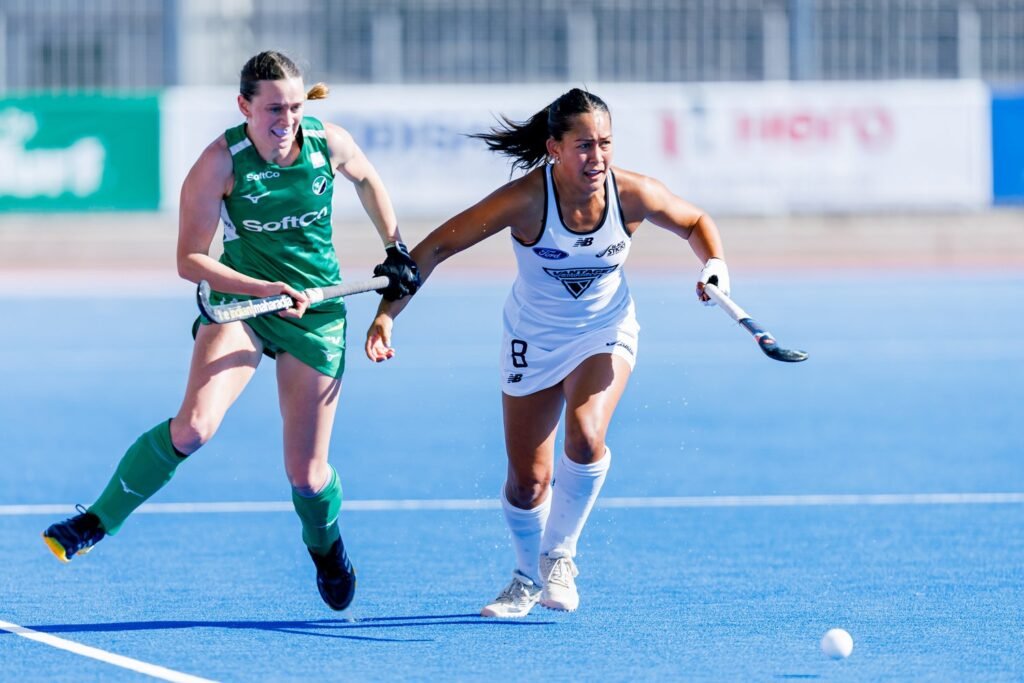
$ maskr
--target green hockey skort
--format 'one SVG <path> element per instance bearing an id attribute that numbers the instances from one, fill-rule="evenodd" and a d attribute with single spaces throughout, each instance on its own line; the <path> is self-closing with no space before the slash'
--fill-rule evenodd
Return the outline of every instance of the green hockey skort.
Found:
<path id="1" fill-rule="evenodd" d="M 273 358 L 279 353 L 286 352 L 325 375 L 335 378 L 341 378 L 344 372 L 346 343 L 346 307 L 343 300 L 332 300 L 308 309 L 301 319 L 283 318 L 274 313 L 243 321 L 242 324 L 248 325 L 264 343 L 264 353 Z M 211 302 L 218 304 L 233 299 L 215 292 L 211 296 Z M 193 326 L 193 337 L 201 324 L 213 324 L 200 315 Z"/>

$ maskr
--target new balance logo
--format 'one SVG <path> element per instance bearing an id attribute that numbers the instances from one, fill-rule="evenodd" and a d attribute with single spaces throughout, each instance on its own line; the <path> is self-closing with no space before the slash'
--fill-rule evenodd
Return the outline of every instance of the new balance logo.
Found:
<path id="1" fill-rule="evenodd" d="M 556 269 L 544 268 L 545 273 L 560 281 L 573 298 L 577 299 L 599 278 L 613 271 L 619 266 L 615 265 L 606 267 L 584 268 Z"/>
<path id="2" fill-rule="evenodd" d="M 585 237 L 583 238 L 579 238 L 574 242 L 573 247 L 588 247 L 592 245 L 594 238 L 592 237 Z"/>
<path id="3" fill-rule="evenodd" d="M 341 345 L 342 341 L 342 337 L 338 336 L 324 335 L 324 339 L 329 342 L 336 345 Z"/>
<path id="4" fill-rule="evenodd" d="M 517 383 L 523 380 L 523 374 L 519 373 L 511 373 L 507 379 L 507 383 Z"/>
<path id="5" fill-rule="evenodd" d="M 245 198 L 250 200 L 253 204 L 257 204 L 260 199 L 270 194 L 269 191 L 261 194 L 255 195 L 251 194 L 247 195 L 241 195 Z"/>

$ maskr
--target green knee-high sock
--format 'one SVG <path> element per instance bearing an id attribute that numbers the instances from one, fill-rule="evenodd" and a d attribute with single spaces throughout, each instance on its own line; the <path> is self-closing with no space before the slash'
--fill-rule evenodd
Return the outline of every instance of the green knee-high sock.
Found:
<path id="1" fill-rule="evenodd" d="M 134 510 L 158 491 L 171 479 L 176 468 L 185 458 L 176 451 L 170 437 L 170 420 L 161 423 L 139 437 L 122 458 L 109 482 L 97 500 L 88 510 L 99 518 L 106 533 L 115 535 L 125 520 Z"/>
<path id="2" fill-rule="evenodd" d="M 293 504 L 302 524 L 302 538 L 308 548 L 319 555 L 325 555 L 340 535 L 337 521 L 342 503 L 342 488 L 336 471 L 331 467 L 331 474 L 327 485 L 316 495 L 308 497 L 302 496 L 293 487 L 292 496 Z"/>

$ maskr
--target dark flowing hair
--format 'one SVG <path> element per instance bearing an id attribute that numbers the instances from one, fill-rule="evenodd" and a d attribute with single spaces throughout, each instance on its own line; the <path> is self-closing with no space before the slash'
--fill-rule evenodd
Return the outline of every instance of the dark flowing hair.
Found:
<path id="1" fill-rule="evenodd" d="M 504 115 L 500 116 L 501 124 L 493 128 L 487 133 L 472 134 L 468 137 L 482 139 L 490 149 L 513 159 L 512 168 L 528 171 L 546 161 L 548 155 L 546 145 L 548 137 L 559 141 L 572 126 L 572 118 L 580 114 L 601 111 L 610 114 L 606 103 L 596 95 L 578 88 L 573 88 L 525 121 L 519 122 L 510 119 Z"/>
<path id="2" fill-rule="evenodd" d="M 288 56 L 276 51 L 264 51 L 250 58 L 243 67 L 240 74 L 240 95 L 250 102 L 257 92 L 260 80 L 280 80 L 303 77 L 302 71 Z M 327 97 L 329 91 L 326 85 L 322 83 L 315 83 L 306 94 L 307 99 L 323 99 Z"/>

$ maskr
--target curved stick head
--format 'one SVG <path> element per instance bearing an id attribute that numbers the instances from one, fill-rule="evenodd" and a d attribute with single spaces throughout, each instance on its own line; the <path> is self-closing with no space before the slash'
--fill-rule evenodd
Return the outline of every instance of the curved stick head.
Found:
<path id="1" fill-rule="evenodd" d="M 201 314 L 209 320 L 215 320 L 216 316 L 213 312 L 210 299 L 211 293 L 211 288 L 209 284 L 206 280 L 201 280 L 198 285 L 197 290 L 197 304 Z"/>
<path id="2" fill-rule="evenodd" d="M 775 360 L 783 362 L 799 362 L 807 360 L 809 356 L 807 352 L 780 348 L 777 346 L 771 349 L 763 349 L 766 355 Z"/>
<path id="3" fill-rule="evenodd" d="M 752 334 L 762 352 L 770 358 L 783 362 L 800 362 L 808 359 L 808 354 L 803 351 L 786 349 L 779 347 L 772 334 L 748 317 L 741 320 L 740 324 Z"/>
<path id="4" fill-rule="evenodd" d="M 768 333 L 757 336 L 757 341 L 762 351 L 769 357 L 775 360 L 783 362 L 800 362 L 806 360 L 809 356 L 805 351 L 786 349 L 778 346 L 776 341 Z"/>

